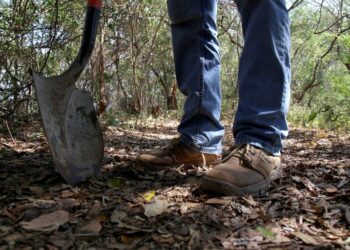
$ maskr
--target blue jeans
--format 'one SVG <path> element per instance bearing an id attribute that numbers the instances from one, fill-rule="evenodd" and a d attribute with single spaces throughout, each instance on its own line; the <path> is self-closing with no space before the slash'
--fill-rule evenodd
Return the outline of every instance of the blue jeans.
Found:
<path id="1" fill-rule="evenodd" d="M 282 142 L 288 134 L 288 127 L 286 119 L 290 97 L 290 36 L 288 12 L 284 0 L 235 0 L 241 16 L 245 43 L 239 66 L 238 86 L 239 90 L 239 103 L 233 127 L 233 131 L 236 145 L 245 144 L 251 144 L 261 148 L 275 155 L 279 155 L 282 148 Z M 179 88 L 186 97 L 184 108 L 184 114 L 178 129 L 181 141 L 193 149 L 205 153 L 221 153 L 222 149 L 221 145 L 224 129 L 220 122 L 221 104 L 219 44 L 217 38 L 217 0 L 168 0 L 168 9 L 171 25 L 176 75 Z"/>

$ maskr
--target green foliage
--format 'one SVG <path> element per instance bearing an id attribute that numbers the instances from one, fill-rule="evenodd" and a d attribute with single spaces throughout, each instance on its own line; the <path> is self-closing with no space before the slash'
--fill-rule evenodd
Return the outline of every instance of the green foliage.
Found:
<path id="1" fill-rule="evenodd" d="M 350 131 L 350 106 L 349 102 L 350 98 L 349 92 L 350 72 L 350 24 L 350 20 L 337 15 L 342 12 L 345 16 L 349 11 L 350 4 L 342 5 L 336 1 L 337 4 L 331 5 L 326 0 L 320 8 L 316 8 L 310 3 L 306 2 L 291 13 L 293 42 L 293 75 L 292 79 L 293 97 L 293 103 L 289 117 L 290 122 L 302 126 L 342 130 Z M 321 3 L 317 2 L 316 6 Z"/>
<path id="2" fill-rule="evenodd" d="M 289 117 L 290 122 L 307 127 L 313 127 L 325 129 L 339 130 L 346 131 L 350 131 L 350 84 L 349 86 L 350 79 L 350 75 L 346 69 L 345 70 L 342 64 L 334 64 L 332 70 L 327 71 L 324 76 L 324 83 L 319 87 L 311 91 L 308 97 L 307 103 L 305 102 L 293 105 Z"/>
<path id="3" fill-rule="evenodd" d="M 257 227 L 257 231 L 263 236 L 268 239 L 273 238 L 275 235 L 272 231 L 266 228 L 262 227 Z"/>
<path id="4" fill-rule="evenodd" d="M 117 125 L 132 115 L 136 119 L 145 119 L 150 116 L 156 117 L 161 115 L 166 116 L 180 117 L 184 97 L 176 88 L 169 21 L 167 16 L 166 1 L 144 0 L 139 1 L 127 0 L 105 1 L 94 53 L 86 70 L 77 85 L 91 91 L 96 101 L 96 107 L 102 101 L 106 102 L 107 110 L 102 117 L 108 125 Z M 304 126 L 337 129 L 350 130 L 349 84 L 350 80 L 350 22 L 349 17 L 350 1 L 318 1 L 305 1 L 290 12 L 292 37 L 293 41 L 292 52 L 293 75 L 292 79 L 293 97 L 290 116 L 290 121 Z M 70 64 L 78 52 L 84 21 L 85 1 L 26 0 L 20 1 L 0 1 L 0 117 L 4 119 L 34 114 L 38 112 L 31 80 L 28 72 L 29 68 L 40 71 L 46 75 L 56 75 L 62 73 Z M 240 25 L 240 17 L 233 1 L 219 1 L 218 34 L 221 46 L 222 67 L 221 72 L 221 82 L 223 97 L 223 117 L 231 117 L 237 105 L 238 99 L 236 86 L 239 60 L 244 42 Z"/>

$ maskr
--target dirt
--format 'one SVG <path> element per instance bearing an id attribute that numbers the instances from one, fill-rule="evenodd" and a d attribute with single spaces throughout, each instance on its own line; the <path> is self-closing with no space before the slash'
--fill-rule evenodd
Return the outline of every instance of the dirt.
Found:
<path id="1" fill-rule="evenodd" d="M 40 126 L 29 125 L 13 129 L 11 137 L 6 128 L 0 130 L 0 249 L 164 249 L 350 249 L 350 136 L 323 131 L 293 128 L 283 150 L 283 177 L 272 184 L 268 194 L 262 197 L 221 197 L 205 193 L 197 187 L 209 166 L 183 166 L 168 168 L 149 168 L 136 163 L 135 158 L 139 153 L 163 147 L 177 135 L 175 122 L 160 120 L 149 120 L 136 123 L 104 128 L 105 154 L 101 175 L 75 187 L 65 184 L 54 168 L 54 164 Z M 224 144 L 226 150 L 232 145 L 231 127 L 227 126 Z"/>

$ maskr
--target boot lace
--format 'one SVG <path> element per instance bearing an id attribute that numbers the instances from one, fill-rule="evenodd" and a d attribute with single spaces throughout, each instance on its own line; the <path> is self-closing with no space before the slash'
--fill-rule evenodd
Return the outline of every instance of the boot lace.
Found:
<path id="1" fill-rule="evenodd" d="M 235 146 L 231 148 L 231 152 L 223 159 L 223 162 L 225 162 L 232 157 L 235 157 L 239 159 L 241 163 L 245 163 L 243 164 L 250 167 L 253 162 L 253 159 L 251 159 L 250 155 L 255 155 L 254 148 L 252 145 L 248 144 L 244 144 L 236 146 Z"/>

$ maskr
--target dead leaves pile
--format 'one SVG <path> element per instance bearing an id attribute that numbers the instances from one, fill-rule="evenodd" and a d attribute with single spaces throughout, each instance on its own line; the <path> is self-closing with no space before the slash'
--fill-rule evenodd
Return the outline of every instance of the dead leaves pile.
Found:
<path id="1" fill-rule="evenodd" d="M 148 169 L 133 162 L 138 152 L 163 146 L 176 134 L 176 126 L 166 126 L 156 123 L 147 127 L 138 127 L 134 129 L 110 128 L 105 129 L 106 147 L 104 166 L 101 176 L 92 179 L 77 188 L 66 185 L 56 172 L 44 138 L 37 127 L 31 127 L 32 132 L 18 132 L 13 140 L 5 134 L 0 135 L 0 250 L 5 249 L 146 249 L 301 249 L 316 247 L 321 247 L 350 249 L 350 153 L 349 136 L 331 134 L 320 131 L 293 129 L 284 150 L 284 170 L 283 177 L 274 183 L 268 196 L 257 198 L 248 196 L 243 198 L 210 196 L 198 189 L 198 184 L 208 167 L 183 167 L 164 169 Z M 225 146 L 230 147 L 231 137 L 228 133 L 225 138 Z"/>

